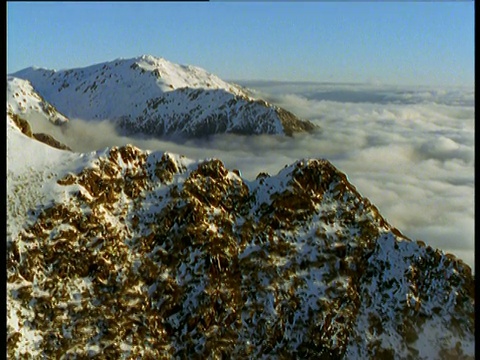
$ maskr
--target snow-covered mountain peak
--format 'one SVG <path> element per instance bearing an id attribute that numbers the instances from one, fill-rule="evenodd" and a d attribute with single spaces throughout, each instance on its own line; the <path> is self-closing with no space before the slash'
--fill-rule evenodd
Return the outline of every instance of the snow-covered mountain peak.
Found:
<path id="1" fill-rule="evenodd" d="M 13 75 L 20 77 L 33 78 L 32 82 L 37 82 L 38 73 L 43 77 L 49 78 L 55 75 L 60 75 L 67 80 L 73 74 L 75 79 L 80 80 L 94 79 L 101 83 L 107 80 L 113 76 L 118 78 L 125 82 L 130 82 L 138 77 L 137 70 L 141 74 L 151 74 L 154 79 L 144 78 L 140 79 L 143 81 L 157 83 L 163 92 L 181 88 L 212 89 L 222 89 L 233 93 L 239 95 L 247 96 L 246 92 L 238 85 L 230 84 L 201 68 L 190 65 L 182 65 L 171 62 L 163 58 L 150 55 L 143 55 L 133 58 L 121 58 L 84 67 L 75 69 L 59 71 L 37 67 L 31 67 L 21 70 Z M 54 86 L 56 81 L 52 78 Z M 37 72 L 37 76 L 33 75 Z"/>
<path id="2" fill-rule="evenodd" d="M 113 121 L 124 131 L 147 134 L 155 136 L 201 137 L 223 132 L 247 134 L 274 134 L 291 135 L 296 132 L 313 131 L 316 127 L 309 121 L 298 119 L 294 114 L 260 100 L 253 99 L 243 87 L 227 82 L 199 67 L 177 64 L 149 55 L 144 55 L 130 59 L 118 59 L 82 68 L 57 71 L 29 68 L 20 71 L 12 75 L 29 80 L 37 92 L 67 116 L 91 120 L 109 119 Z"/>
<path id="3" fill-rule="evenodd" d="M 151 73 L 155 76 L 160 87 L 167 91 L 171 91 L 175 89 L 187 88 L 196 89 L 221 89 L 237 95 L 248 96 L 239 86 L 225 82 L 216 76 L 199 67 L 188 65 L 184 65 L 176 64 L 165 59 L 148 55 L 143 55 L 128 61 L 133 61 L 132 68 L 138 67 L 142 73 L 142 71 Z"/>

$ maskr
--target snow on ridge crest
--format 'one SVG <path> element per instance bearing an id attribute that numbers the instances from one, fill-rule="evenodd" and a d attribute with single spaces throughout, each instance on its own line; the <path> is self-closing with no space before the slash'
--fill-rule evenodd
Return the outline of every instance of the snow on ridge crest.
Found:
<path id="1" fill-rule="evenodd" d="M 181 88 L 204 89 L 222 89 L 237 95 L 241 95 L 246 96 L 246 93 L 240 88 L 235 85 L 227 83 L 216 76 L 199 67 L 188 65 L 182 65 L 173 63 L 163 58 L 155 57 L 151 55 L 143 55 L 133 60 L 142 70 L 153 72 L 158 78 L 158 82 L 168 83 L 167 91 Z"/>

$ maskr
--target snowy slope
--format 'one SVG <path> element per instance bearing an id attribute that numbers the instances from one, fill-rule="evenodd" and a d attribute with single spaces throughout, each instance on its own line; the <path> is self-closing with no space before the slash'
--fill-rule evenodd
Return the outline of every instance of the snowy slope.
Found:
<path id="1" fill-rule="evenodd" d="M 164 59 L 146 55 L 131 59 L 120 59 L 83 68 L 57 71 L 31 67 L 17 72 L 13 76 L 29 80 L 38 92 L 70 118 L 76 117 L 88 120 L 95 119 L 107 119 L 119 122 L 123 129 L 133 133 L 145 133 L 158 136 L 173 135 L 193 137 L 202 136 L 223 132 L 231 132 L 249 134 L 290 134 L 300 131 L 312 131 L 315 127 L 310 122 L 298 119 L 293 114 L 260 100 L 256 101 L 248 95 L 247 91 L 237 85 L 228 83 L 198 67 L 174 64 Z"/>
<path id="2" fill-rule="evenodd" d="M 186 356 L 240 358 L 390 358 L 399 359 L 474 358 L 474 280 L 470 269 L 460 260 L 420 243 L 410 241 L 388 224 L 375 207 L 348 182 L 347 177 L 326 160 L 306 159 L 297 161 L 274 176 L 259 175 L 255 181 L 245 181 L 236 170 L 227 170 L 219 160 L 193 160 L 174 154 L 146 151 L 130 146 L 109 148 L 89 154 L 78 154 L 52 149 L 21 134 L 8 116 L 8 174 L 7 336 L 9 357 L 62 357 L 83 358 L 98 355 L 111 358 L 182 358 Z"/>
<path id="3" fill-rule="evenodd" d="M 7 78 L 7 113 L 9 112 L 20 116 L 26 119 L 30 122 L 44 121 L 47 120 L 54 124 L 60 125 L 68 122 L 68 119 L 53 106 L 42 98 L 33 88 L 29 81 L 9 76 Z"/>

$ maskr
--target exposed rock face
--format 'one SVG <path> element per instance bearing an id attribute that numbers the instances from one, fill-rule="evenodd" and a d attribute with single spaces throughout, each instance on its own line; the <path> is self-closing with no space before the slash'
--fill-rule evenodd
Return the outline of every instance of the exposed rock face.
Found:
<path id="1" fill-rule="evenodd" d="M 63 150 L 67 150 L 72 151 L 72 149 L 57 140 L 50 135 L 49 134 L 39 133 L 34 133 L 33 136 L 35 139 L 55 148 L 57 148 Z"/>
<path id="2" fill-rule="evenodd" d="M 296 132 L 314 131 L 317 127 L 307 120 L 298 119 L 295 115 L 261 100 L 252 98 L 246 90 L 235 84 L 226 82 L 200 68 L 174 64 L 163 59 L 150 56 L 142 56 L 134 59 L 123 59 L 90 66 L 86 68 L 57 71 L 34 68 L 25 69 L 14 74 L 18 78 L 29 80 L 38 92 L 69 117 L 75 117 L 87 120 L 109 119 L 116 122 L 122 130 L 132 134 L 147 134 L 158 137 L 179 137 L 196 138 L 222 133 L 253 134 L 270 134 L 291 135 Z"/>
<path id="3" fill-rule="evenodd" d="M 17 114 L 9 112 L 7 112 L 7 115 L 11 117 L 15 124 L 20 130 L 23 134 L 29 137 L 33 137 L 33 134 L 30 125 L 27 120 L 24 119 Z"/>
<path id="4" fill-rule="evenodd" d="M 103 358 L 367 358 L 375 359 L 473 358 L 474 334 L 474 279 L 468 266 L 461 261 L 423 244 L 411 241 L 389 225 L 370 202 L 361 196 L 342 173 L 326 160 L 303 160 L 283 169 L 277 176 L 259 175 L 256 181 L 247 182 L 216 159 L 198 163 L 169 154 L 150 153 L 129 146 L 110 150 L 90 167 L 57 180 L 68 194 L 64 201 L 36 211 L 31 224 L 10 245 L 7 261 L 8 293 L 23 310 L 18 315 L 19 321 L 37 334 L 36 344 L 46 358 L 99 356 Z M 20 353 L 22 335 L 8 323 L 8 357 L 28 356 Z"/>
<path id="5" fill-rule="evenodd" d="M 29 122 L 17 114 L 15 114 L 7 111 L 7 115 L 11 117 L 15 124 L 20 130 L 23 134 L 31 138 L 33 138 L 48 145 L 58 149 L 72 151 L 69 147 L 60 142 L 48 134 L 40 133 L 33 133 L 30 126 Z"/>

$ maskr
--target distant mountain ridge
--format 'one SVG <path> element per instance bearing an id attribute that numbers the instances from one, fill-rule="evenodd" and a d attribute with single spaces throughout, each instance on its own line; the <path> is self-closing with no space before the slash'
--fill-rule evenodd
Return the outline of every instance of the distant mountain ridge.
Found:
<path id="1" fill-rule="evenodd" d="M 291 135 L 297 132 L 312 131 L 317 128 L 309 121 L 299 119 L 292 113 L 261 100 L 252 98 L 247 90 L 235 84 L 228 83 L 198 67 L 174 64 L 164 59 L 146 55 L 130 59 L 119 59 L 82 68 L 57 71 L 32 67 L 16 72 L 12 76 L 30 81 L 36 91 L 68 117 L 89 120 L 109 119 L 114 121 L 124 130 L 130 134 L 141 133 L 159 136 L 199 137 L 222 133 L 259 134 L 272 134 Z"/>

